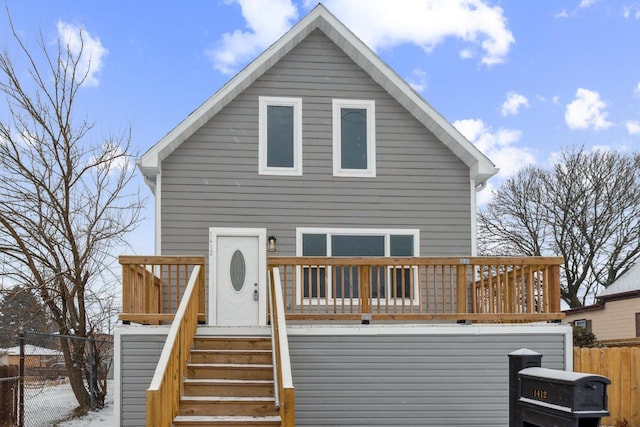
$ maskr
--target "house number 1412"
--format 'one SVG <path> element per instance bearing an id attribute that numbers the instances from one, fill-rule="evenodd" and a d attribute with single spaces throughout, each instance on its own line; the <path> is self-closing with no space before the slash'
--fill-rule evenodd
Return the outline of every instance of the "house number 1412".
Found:
<path id="1" fill-rule="evenodd" d="M 548 394 L 547 390 L 535 389 L 533 389 L 533 397 L 536 398 L 542 399 L 546 399 L 548 398 Z"/>

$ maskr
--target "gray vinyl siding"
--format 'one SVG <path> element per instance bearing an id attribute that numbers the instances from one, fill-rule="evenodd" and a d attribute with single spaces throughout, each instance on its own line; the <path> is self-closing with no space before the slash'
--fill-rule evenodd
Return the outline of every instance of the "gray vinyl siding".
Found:
<path id="1" fill-rule="evenodd" d="M 150 384 L 163 347 L 167 337 L 167 333 L 155 335 L 138 335 L 121 335 L 121 409 L 120 422 L 122 427 L 137 426 L 146 426 L 146 390 Z"/>
<path id="2" fill-rule="evenodd" d="M 419 228 L 421 233 L 421 256 L 470 255 L 471 249 L 470 177 L 467 166 L 320 31 L 316 30 L 177 148 L 162 164 L 161 191 L 161 234 L 162 254 L 207 254 L 208 227 L 263 227 L 278 238 L 279 255 L 295 254 L 295 227 L 392 228 Z M 303 131 L 303 176 L 258 175 L 258 96 L 302 97 Z M 333 178 L 332 157 L 332 99 L 375 100 L 376 118 L 377 176 L 373 178 Z"/>
<path id="3" fill-rule="evenodd" d="M 521 348 L 528 348 L 543 354 L 542 363 L 546 368 L 565 369 L 565 334 L 550 334 L 476 335 L 377 335 L 372 336 L 344 335 L 302 336 L 290 335 L 289 340 L 294 383 L 296 390 L 296 425 L 301 426 L 453 426 L 482 426 L 491 427 L 508 426 L 508 353 Z"/>

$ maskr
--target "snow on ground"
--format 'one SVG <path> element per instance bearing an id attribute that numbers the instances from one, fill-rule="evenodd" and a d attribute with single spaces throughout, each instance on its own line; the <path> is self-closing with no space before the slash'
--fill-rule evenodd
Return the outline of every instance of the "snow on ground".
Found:
<path id="1" fill-rule="evenodd" d="M 116 425 L 114 417 L 115 417 L 113 409 L 113 403 L 111 402 L 104 408 L 98 412 L 92 412 L 81 418 L 58 424 L 59 427 L 112 427 Z"/>
<path id="2" fill-rule="evenodd" d="M 34 427 L 48 427 L 52 426 L 69 427 L 111 427 L 115 425 L 113 406 L 113 394 L 109 385 L 105 408 L 97 412 L 91 412 L 84 417 L 65 422 L 59 422 L 69 418 L 77 404 L 73 391 L 68 383 L 60 384 L 25 384 L 25 424 Z"/>

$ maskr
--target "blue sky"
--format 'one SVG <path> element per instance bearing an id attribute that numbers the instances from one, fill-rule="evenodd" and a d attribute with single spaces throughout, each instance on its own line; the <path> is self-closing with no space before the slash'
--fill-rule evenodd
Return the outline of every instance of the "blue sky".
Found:
<path id="1" fill-rule="evenodd" d="M 489 187 L 494 187 L 527 163 L 548 164 L 561 147 L 584 145 L 588 148 L 637 151 L 640 145 L 640 0 L 447 0 L 327 0 L 324 4 L 416 89 L 423 97 L 494 161 L 501 171 Z M 317 2 L 284 0 L 112 1 L 62 1 L 6 0 L 16 29 L 28 46 L 35 47 L 41 32 L 46 44 L 53 44 L 58 36 L 73 42 L 81 28 L 91 60 L 90 78 L 81 91 L 78 113 L 97 123 L 91 142 L 98 143 L 101 136 L 131 127 L 133 144 L 141 155 L 310 10 Z M 153 204 L 151 200 L 144 225 L 131 239 L 134 253 L 153 254 Z M 0 48 L 15 51 L 4 12 L 0 16 Z M 6 103 L 1 103 L 0 116 L 6 117 Z M 479 198 L 484 201 L 491 193 L 485 189 Z M 151 194 L 140 179 L 143 194 Z"/>

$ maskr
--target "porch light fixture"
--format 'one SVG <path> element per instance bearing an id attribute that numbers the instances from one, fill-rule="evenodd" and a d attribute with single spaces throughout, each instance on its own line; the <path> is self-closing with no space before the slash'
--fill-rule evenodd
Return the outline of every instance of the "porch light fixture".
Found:
<path id="1" fill-rule="evenodd" d="M 267 249 L 268 252 L 276 252 L 277 250 L 276 241 L 277 239 L 272 235 L 271 234 L 268 238 L 268 242 Z"/>

